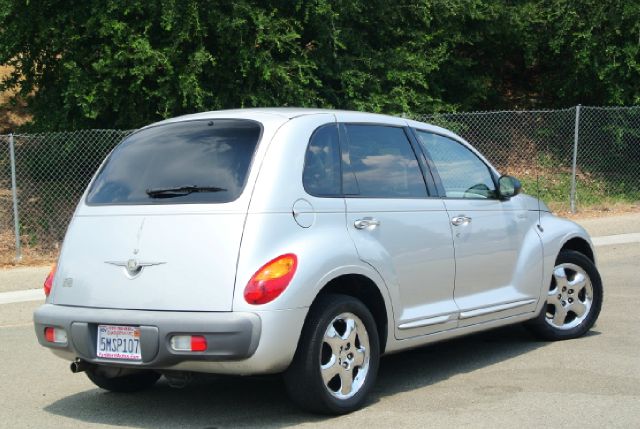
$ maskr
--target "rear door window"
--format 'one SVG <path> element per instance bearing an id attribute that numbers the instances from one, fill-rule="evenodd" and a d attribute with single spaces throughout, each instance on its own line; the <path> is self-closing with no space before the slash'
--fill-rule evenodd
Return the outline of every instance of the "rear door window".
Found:
<path id="1" fill-rule="evenodd" d="M 348 136 L 348 148 L 351 171 L 355 174 L 360 197 L 383 198 L 418 198 L 427 197 L 426 185 L 416 157 L 409 140 L 403 129 L 398 127 L 375 125 L 346 124 L 345 128 Z"/>
<path id="2" fill-rule="evenodd" d="M 214 119 L 171 123 L 147 128 L 131 135 L 116 147 L 98 174 L 88 193 L 87 203 L 92 205 L 209 203 L 225 203 L 237 199 L 243 190 L 253 155 L 262 131 L 261 127 L 257 122 L 248 120 Z"/>

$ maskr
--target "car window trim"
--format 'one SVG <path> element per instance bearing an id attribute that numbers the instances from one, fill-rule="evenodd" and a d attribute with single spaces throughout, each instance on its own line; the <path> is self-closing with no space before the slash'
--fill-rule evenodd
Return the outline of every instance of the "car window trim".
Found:
<path id="1" fill-rule="evenodd" d="M 359 184 L 356 176 L 351 166 L 349 146 L 348 145 L 348 135 L 345 123 L 337 123 L 339 131 L 340 159 L 341 157 L 341 175 L 342 193 L 343 197 L 358 197 L 360 194 Z M 345 193 L 344 190 L 345 174 L 349 174 L 351 177 L 356 189 L 355 188 L 356 193 Z M 344 171 L 342 167 L 343 163 L 348 166 L 348 171 Z"/>
<path id="2" fill-rule="evenodd" d="M 497 194 L 498 190 L 498 179 L 494 171 L 476 152 L 476 151 L 460 140 L 449 135 L 431 130 L 422 129 L 417 127 L 410 127 L 415 134 L 415 137 L 418 142 L 420 148 L 427 160 L 431 172 L 435 180 L 439 195 L 440 198 L 452 200 L 492 200 L 502 201 L 498 196 L 487 198 L 472 198 L 448 197 L 437 168 L 427 148 L 419 142 L 418 131 L 436 135 L 450 140 L 461 145 L 472 153 L 487 169 L 495 188 Z"/>
<path id="3" fill-rule="evenodd" d="M 440 197 L 436 179 L 433 174 L 431 166 L 431 160 L 427 158 L 421 146 L 417 136 L 412 128 L 407 125 L 405 131 L 409 137 L 410 142 L 417 159 L 427 187 L 428 198 L 438 198 Z M 440 179 L 438 175 L 438 180 Z"/>

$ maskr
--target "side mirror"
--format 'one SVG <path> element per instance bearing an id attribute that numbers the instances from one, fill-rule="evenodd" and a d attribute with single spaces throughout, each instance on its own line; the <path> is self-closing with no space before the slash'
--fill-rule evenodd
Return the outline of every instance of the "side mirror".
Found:
<path id="1" fill-rule="evenodd" d="M 522 187 L 519 180 L 511 176 L 504 175 L 499 178 L 498 185 L 498 192 L 500 199 L 506 200 L 511 198 L 520 193 Z"/>

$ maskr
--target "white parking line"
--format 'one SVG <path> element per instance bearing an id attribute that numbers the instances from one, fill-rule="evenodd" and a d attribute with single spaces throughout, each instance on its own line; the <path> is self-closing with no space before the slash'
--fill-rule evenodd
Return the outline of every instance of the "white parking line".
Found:
<path id="1" fill-rule="evenodd" d="M 39 301 L 44 299 L 44 294 L 42 288 L 33 289 L 18 291 L 13 291 L 0 293 L 0 304 L 7 304 L 32 301 Z M 625 234 L 621 234 L 596 237 L 592 237 L 593 244 L 596 246 L 602 246 L 619 244 L 640 243 L 640 233 L 629 233 Z"/>
<path id="2" fill-rule="evenodd" d="M 610 236 L 593 237 L 592 239 L 594 246 L 602 246 L 620 244 L 636 243 L 640 242 L 640 233 L 626 233 L 628 234 L 608 235 Z"/>
<path id="3" fill-rule="evenodd" d="M 6 304 L 33 301 L 44 300 L 44 294 L 43 289 L 39 288 L 37 289 L 33 289 L 18 291 L 13 291 L 0 293 L 0 304 Z"/>

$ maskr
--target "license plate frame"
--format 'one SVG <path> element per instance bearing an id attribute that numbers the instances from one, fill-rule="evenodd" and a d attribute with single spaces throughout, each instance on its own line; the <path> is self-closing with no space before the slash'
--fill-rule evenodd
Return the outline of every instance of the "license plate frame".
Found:
<path id="1" fill-rule="evenodd" d="M 135 326 L 117 325 L 105 325 L 99 324 L 97 330 L 96 357 L 104 359 L 108 359 L 130 361 L 142 361 L 141 348 L 140 327 Z"/>

